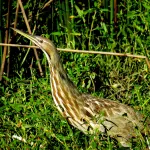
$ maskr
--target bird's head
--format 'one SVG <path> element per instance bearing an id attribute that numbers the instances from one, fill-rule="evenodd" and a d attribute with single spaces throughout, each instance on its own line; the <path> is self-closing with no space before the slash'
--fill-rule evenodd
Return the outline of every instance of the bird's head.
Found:
<path id="1" fill-rule="evenodd" d="M 59 59 L 59 56 L 56 48 L 52 41 L 44 37 L 40 36 L 32 35 L 25 33 L 20 30 L 13 28 L 12 28 L 13 30 L 25 37 L 31 41 L 41 49 L 45 54 L 50 64 L 51 63 L 57 62 L 57 59 Z"/>

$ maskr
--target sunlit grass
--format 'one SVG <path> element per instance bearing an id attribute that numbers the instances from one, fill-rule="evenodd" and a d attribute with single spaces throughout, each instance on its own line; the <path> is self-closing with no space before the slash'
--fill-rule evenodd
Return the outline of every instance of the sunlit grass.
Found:
<path id="1" fill-rule="evenodd" d="M 107 150 L 122 148 L 117 141 L 108 137 L 104 137 L 102 140 L 102 134 L 94 135 L 84 135 L 83 133 L 69 125 L 65 119 L 60 115 L 55 106 L 52 98 L 50 85 L 49 82 L 49 75 L 45 78 L 41 78 L 37 79 L 33 73 L 32 79 L 19 78 L 15 78 L 9 81 L 9 86 L 5 87 L 6 88 L 1 87 L 2 95 L 1 93 L 0 110 L 0 138 L 0 147 L 6 149 L 6 148 L 11 149 L 15 148 L 20 149 L 32 149 L 30 148 L 41 149 L 90 149 L 88 150 L 97 149 L 109 149 Z M 95 95 L 102 97 L 108 98 L 114 100 L 130 105 L 143 114 L 148 117 L 150 113 L 150 88 L 148 83 L 150 83 L 150 78 L 147 71 L 143 69 L 144 62 L 140 63 L 141 67 L 136 65 L 134 60 L 130 62 L 127 61 L 123 63 L 119 62 L 119 59 L 106 60 L 99 58 L 97 62 L 101 74 L 97 75 L 100 78 L 104 79 L 98 87 L 96 87 L 96 91 L 91 92 L 94 88 L 87 87 L 86 78 L 81 78 L 80 75 L 85 74 L 89 79 L 89 73 L 78 65 L 78 73 L 76 73 L 77 66 L 68 73 L 73 81 L 78 85 L 79 90 L 83 92 L 88 91 Z M 133 143 L 132 147 L 136 149 L 146 149 L 147 143 L 139 137 L 139 139 L 135 139 Z M 22 141 L 12 138 L 14 135 L 22 137 Z M 90 69 L 91 60 L 86 62 L 89 67 L 89 72 L 92 73 Z M 97 86 L 95 82 L 94 83 L 95 78 L 93 78 L 93 83 Z M 67 63 L 64 67 L 69 67 Z M 91 87 L 94 86 L 91 81 Z M 23 142 L 24 139 L 27 142 Z M 83 82 L 85 82 L 84 87 Z M 110 64 L 108 63 L 110 60 Z M 108 61 L 105 63 L 103 62 Z"/>
<path id="2" fill-rule="evenodd" d="M 45 75 L 42 79 L 39 75 L 32 49 L 27 55 L 26 49 L 11 49 L 10 60 L 11 60 L 10 67 L 10 77 L 3 76 L 3 82 L 8 81 L 7 85 L 1 84 L 0 87 L 0 149 L 71 149 L 76 150 L 81 149 L 94 150 L 98 149 L 107 150 L 122 148 L 116 140 L 99 134 L 95 135 L 86 135 L 73 127 L 60 115 L 53 102 L 49 80 L 49 72 L 46 60 L 41 53 L 38 53 L 41 60 L 40 62 L 43 68 Z M 113 25 L 113 1 L 101 1 L 97 0 L 84 2 L 80 1 L 56 1 L 45 7 L 46 1 L 29 0 L 23 3 L 31 28 L 35 30 L 35 34 L 42 35 L 51 39 L 56 45 L 56 47 L 80 49 L 85 50 L 105 51 L 136 54 L 150 57 L 149 48 L 150 42 L 149 30 L 150 21 L 149 16 L 150 12 L 149 5 L 149 0 L 141 1 L 118 1 L 117 24 Z M 149 119 L 150 109 L 150 72 L 144 59 L 132 58 L 86 54 L 67 53 L 61 52 L 62 61 L 67 72 L 71 79 L 81 92 L 87 92 L 95 96 L 111 99 L 129 105 Z M 132 149 L 139 150 L 144 150 L 147 146 L 147 142 L 139 136 L 137 139 L 131 139 Z M 20 12 L 17 27 L 17 28 L 25 31 L 26 28 Z M 24 38 L 16 38 L 13 43 L 23 44 L 29 41 Z M 11 13 L 15 15 L 15 9 L 17 1 L 12 2 L 13 9 Z M 3 1 L 3 11 L 6 15 L 7 2 Z M 6 24 L 5 19 L 3 18 L 3 24 Z M 24 56 L 27 56 L 23 64 Z M 33 68 L 29 67 L 32 63 Z M 24 138 L 21 140 L 18 138 Z"/>

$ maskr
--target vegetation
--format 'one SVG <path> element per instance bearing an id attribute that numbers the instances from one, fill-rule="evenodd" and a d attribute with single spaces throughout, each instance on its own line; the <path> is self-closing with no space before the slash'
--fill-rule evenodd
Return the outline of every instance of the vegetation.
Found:
<path id="1" fill-rule="evenodd" d="M 49 82 L 49 74 L 50 74 L 46 60 L 42 52 L 38 49 L 38 53 L 44 74 L 43 78 L 40 76 L 35 57 L 32 49 L 22 48 L 11 48 L 9 57 L 10 63 L 5 65 L 6 71 L 9 64 L 10 66 L 9 78 L 4 73 L 0 89 L 0 141 L 0 148 L 4 149 L 86 149 L 90 150 L 97 149 L 122 149 L 118 142 L 108 137 L 103 137 L 103 135 L 86 135 L 69 125 L 65 119 L 58 112 L 54 104 L 51 93 L 51 88 Z M 48 4 L 46 0 L 41 1 L 35 0 L 29 0 L 23 3 L 26 14 L 31 28 L 35 35 L 42 35 L 49 38 L 55 43 L 57 47 L 87 50 L 128 53 L 150 57 L 150 21 L 149 17 L 150 11 L 150 0 L 143 1 L 131 0 L 117 2 L 118 12 L 116 15 L 112 8 L 114 7 L 113 0 L 109 1 L 92 0 L 84 2 L 71 0 L 72 1 L 64 0 L 65 1 L 58 0 Z M 141 112 L 145 116 L 149 118 L 150 110 L 150 71 L 144 59 L 104 55 L 71 53 L 65 52 L 60 52 L 62 62 L 70 78 L 81 92 L 87 92 L 93 95 L 106 98 L 124 103 L 131 106 L 136 110 Z M 137 150 L 146 149 L 147 143 L 140 135 L 138 139 L 133 139 L 132 144 L 132 148 Z M 23 15 L 19 14 L 17 28 L 26 31 L 26 26 L 23 19 Z M 28 40 L 17 35 L 15 39 L 11 43 L 29 44 Z M 13 0 L 10 21 L 14 21 L 17 2 Z M 7 12 L 7 3 L 3 1 L 1 6 L 4 14 Z M 2 23 L 5 27 L 7 21 L 3 15 Z M 14 135 L 22 137 L 22 140 L 17 140 Z M 5 33 L 0 33 L 2 38 Z M 113 19 L 117 16 L 117 20 Z"/>

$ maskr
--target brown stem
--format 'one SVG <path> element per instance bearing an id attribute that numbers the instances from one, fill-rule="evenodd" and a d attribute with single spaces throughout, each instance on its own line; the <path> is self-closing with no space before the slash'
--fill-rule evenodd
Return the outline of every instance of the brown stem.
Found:
<path id="1" fill-rule="evenodd" d="M 10 22 L 10 18 L 9 20 L 10 16 L 10 8 L 11 4 L 10 6 L 11 0 L 8 0 L 8 8 L 7 21 L 6 27 L 7 29 L 5 32 L 5 43 L 8 43 L 8 37 L 9 33 L 8 30 Z M 1 67 L 0 74 L 0 81 L 2 81 L 2 77 L 5 65 L 6 58 L 7 52 L 7 48 L 9 47 L 5 46 L 4 45 L 4 49 L 3 54 Z"/>
<path id="2" fill-rule="evenodd" d="M 14 28 L 16 28 L 18 19 L 19 6 L 19 2 L 17 2 L 17 6 L 15 15 Z M 14 34 L 15 36 L 15 32 L 14 30 Z"/>
<path id="3" fill-rule="evenodd" d="M 98 54 L 107 55 L 120 56 L 129 57 L 136 58 L 145 59 L 149 69 L 150 69 L 150 63 L 147 57 L 145 56 L 139 55 L 135 55 L 127 53 L 128 54 L 124 53 L 120 53 L 108 52 L 95 51 L 83 50 L 79 50 L 67 49 L 57 48 L 57 50 L 67 52 L 83 53 L 92 54 Z M 17 47 L 32 48 L 39 49 L 39 47 L 35 46 L 22 45 L 16 44 L 8 44 L 0 43 L 0 46 L 8 46 Z"/>
<path id="4" fill-rule="evenodd" d="M 28 22 L 27 17 L 25 13 L 25 11 L 23 7 L 22 1 L 20 0 L 18 0 L 22 13 L 25 21 L 25 23 L 27 27 L 29 34 L 32 34 L 31 29 Z M 35 48 L 34 51 L 34 52 L 37 62 L 40 73 L 41 76 L 43 76 L 43 73 L 41 65 L 39 59 L 38 54 Z"/>

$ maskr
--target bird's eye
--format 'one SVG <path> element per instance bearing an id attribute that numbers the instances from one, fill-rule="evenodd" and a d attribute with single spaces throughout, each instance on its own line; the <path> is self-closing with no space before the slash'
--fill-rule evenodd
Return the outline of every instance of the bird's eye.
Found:
<path id="1" fill-rule="evenodd" d="M 41 43 L 43 43 L 43 40 L 41 39 L 37 40 Z"/>

